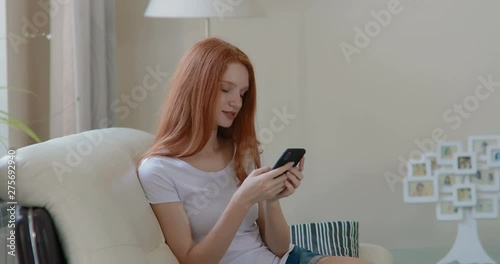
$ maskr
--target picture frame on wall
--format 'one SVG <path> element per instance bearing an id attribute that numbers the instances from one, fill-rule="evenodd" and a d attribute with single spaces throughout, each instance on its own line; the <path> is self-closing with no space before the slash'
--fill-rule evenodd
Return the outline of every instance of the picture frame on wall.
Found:
<path id="1" fill-rule="evenodd" d="M 430 161 L 424 158 L 422 158 L 418 160 L 413 160 L 413 159 L 408 161 L 408 173 L 409 177 L 427 177 L 432 176 L 431 171 L 431 165 Z"/>
<path id="2" fill-rule="evenodd" d="M 437 220 L 442 221 L 457 221 L 462 220 L 464 216 L 463 209 L 462 207 L 458 207 L 454 206 L 453 201 L 454 200 L 452 196 L 447 196 L 449 197 L 442 197 L 436 206 L 436 212 Z"/>
<path id="3" fill-rule="evenodd" d="M 477 191 L 486 192 L 496 192 L 500 191 L 500 168 L 495 169 L 484 165 L 482 165 L 477 170 L 476 174 L 470 175 L 470 183 L 476 185 Z"/>
<path id="4" fill-rule="evenodd" d="M 472 152 L 456 152 L 453 156 L 454 163 L 453 164 L 453 168 L 457 174 L 475 174 L 477 171 L 477 161 L 476 154 Z"/>
<path id="5" fill-rule="evenodd" d="M 467 151 L 470 152 L 474 152 L 476 155 L 478 161 L 486 160 L 487 158 L 487 147 L 489 146 L 500 145 L 500 135 L 484 135 L 480 136 L 478 135 L 468 136 L 468 147 Z"/>
<path id="6" fill-rule="evenodd" d="M 430 203 L 437 202 L 439 198 L 439 188 L 437 178 L 429 176 L 424 176 L 420 177 L 409 178 L 409 177 L 403 179 L 403 183 L 404 201 L 407 203 Z"/>
<path id="7" fill-rule="evenodd" d="M 453 193 L 454 187 L 454 185 L 463 183 L 462 179 L 462 175 L 458 175 L 453 169 L 439 169 L 434 172 L 434 177 L 437 178 L 441 193 Z"/>
<path id="8" fill-rule="evenodd" d="M 491 167 L 500 168 L 500 145 L 494 145 L 492 146 L 488 146 L 486 151 L 487 155 L 487 159 L 486 162 L 487 162 L 487 166 Z"/>
<path id="9" fill-rule="evenodd" d="M 437 163 L 437 154 L 433 152 L 429 152 L 431 153 L 424 153 L 424 159 L 429 161 L 430 165 L 430 175 L 434 175 L 434 172 L 439 169 L 440 169 L 440 167 Z"/>
<path id="10" fill-rule="evenodd" d="M 479 194 L 478 198 L 477 199 L 477 204 L 472 209 L 472 217 L 476 218 L 477 219 L 496 219 L 498 216 L 498 196 L 497 196 L 493 194 Z"/>
<path id="11" fill-rule="evenodd" d="M 461 142 L 457 141 L 443 141 L 437 143 L 436 150 L 437 160 L 437 164 L 443 166 L 449 165 L 453 165 L 454 163 L 454 153 L 461 152 L 463 151 L 463 147 Z"/>
<path id="12" fill-rule="evenodd" d="M 453 195 L 453 202 L 454 206 L 463 207 L 468 207 L 475 206 L 477 201 L 477 195 L 476 186 L 472 184 L 465 183 L 463 184 L 458 184 L 454 186 Z"/>

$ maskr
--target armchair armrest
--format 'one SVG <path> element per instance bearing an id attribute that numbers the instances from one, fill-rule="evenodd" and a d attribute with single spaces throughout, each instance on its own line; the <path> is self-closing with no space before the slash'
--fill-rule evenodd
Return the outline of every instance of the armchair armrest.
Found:
<path id="1" fill-rule="evenodd" d="M 372 262 L 374 264 L 393 264 L 394 262 L 393 257 L 389 250 L 385 248 L 378 245 L 365 243 L 359 243 L 359 258 L 365 260 Z"/>

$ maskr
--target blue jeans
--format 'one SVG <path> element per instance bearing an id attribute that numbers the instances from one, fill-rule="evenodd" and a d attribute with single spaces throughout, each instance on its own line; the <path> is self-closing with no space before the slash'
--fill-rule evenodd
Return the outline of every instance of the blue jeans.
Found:
<path id="1" fill-rule="evenodd" d="M 327 257 L 303 248 L 301 247 L 295 246 L 289 254 L 287 259 L 286 264 L 315 264 L 322 258 Z"/>

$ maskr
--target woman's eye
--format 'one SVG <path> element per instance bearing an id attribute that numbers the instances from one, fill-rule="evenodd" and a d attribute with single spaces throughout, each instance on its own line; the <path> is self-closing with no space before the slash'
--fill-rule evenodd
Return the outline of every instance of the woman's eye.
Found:
<path id="1" fill-rule="evenodd" d="M 229 90 L 225 89 L 223 89 L 221 90 L 225 93 L 229 92 Z"/>

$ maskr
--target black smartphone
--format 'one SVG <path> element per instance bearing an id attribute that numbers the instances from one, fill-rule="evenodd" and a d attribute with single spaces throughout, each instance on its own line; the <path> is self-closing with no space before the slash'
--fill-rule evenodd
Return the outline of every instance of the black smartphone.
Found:
<path id="1" fill-rule="evenodd" d="M 275 169 L 280 167 L 288 163 L 289 162 L 294 162 L 294 166 L 297 166 L 301 159 L 305 154 L 306 150 L 302 148 L 289 148 L 287 149 L 286 149 L 273 167 L 272 169 Z"/>

